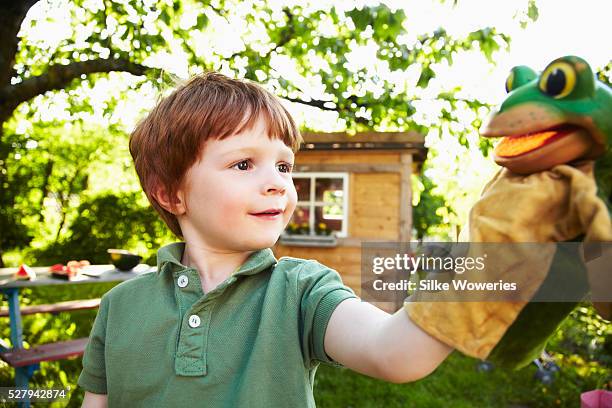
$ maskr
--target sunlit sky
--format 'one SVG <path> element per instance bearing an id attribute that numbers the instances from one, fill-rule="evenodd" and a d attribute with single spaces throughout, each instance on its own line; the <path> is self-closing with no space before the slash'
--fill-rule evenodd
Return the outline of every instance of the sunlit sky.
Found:
<path id="1" fill-rule="evenodd" d="M 509 53 L 497 53 L 495 66 L 479 63 L 477 58 L 468 55 L 457 59 L 453 68 L 448 71 L 453 74 L 444 79 L 451 82 L 459 81 L 476 96 L 493 103 L 500 101 L 504 98 L 505 92 L 503 86 L 505 78 L 511 67 L 517 65 L 528 65 L 537 70 L 542 70 L 548 62 L 560 56 L 572 54 L 582 56 L 594 67 L 604 66 L 612 57 L 612 28 L 610 16 L 612 2 L 605 0 L 587 0 L 578 2 L 569 0 L 537 0 L 539 19 L 522 29 L 514 15 L 527 9 L 527 0 L 497 1 L 461 0 L 455 9 L 435 1 L 397 0 L 388 4 L 402 4 L 408 18 L 409 24 L 417 33 L 430 31 L 440 26 L 444 27 L 450 34 L 464 35 L 481 27 L 490 26 L 511 36 L 511 48 Z"/>

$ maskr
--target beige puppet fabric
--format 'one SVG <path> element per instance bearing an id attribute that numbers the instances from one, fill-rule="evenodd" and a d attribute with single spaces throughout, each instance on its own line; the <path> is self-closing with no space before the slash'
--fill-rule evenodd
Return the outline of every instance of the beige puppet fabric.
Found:
<path id="1" fill-rule="evenodd" d="M 606 206 L 596 194 L 596 187 L 593 175 L 593 161 L 586 161 L 575 167 L 564 165 L 557 166 L 550 170 L 525 176 L 515 174 L 504 168 L 485 186 L 481 197 L 470 212 L 468 224 L 459 238 L 463 242 L 535 242 L 540 243 L 566 241 L 585 233 L 585 241 L 612 241 L 612 227 Z M 527 302 L 405 302 L 404 307 L 411 319 L 425 331 L 445 343 L 468 355 L 485 359 L 509 328 Z M 515 281 L 522 292 L 521 299 L 528 299 L 535 293 L 544 279 L 554 255 L 553 247 L 537 253 L 520 252 L 530 250 L 526 247 L 519 252 L 515 247 L 502 262 L 486 266 L 487 280 L 500 279 Z M 447 298 L 458 299 L 450 291 Z M 544 247 L 533 247 L 534 252 Z M 512 273 L 518 270 L 522 273 Z"/>
<path id="2" fill-rule="evenodd" d="M 612 229 L 608 212 L 604 202 L 596 195 L 597 189 L 593 174 L 594 161 L 584 161 L 574 167 L 567 165 L 559 165 L 550 170 L 525 176 L 515 174 L 504 168 L 498 172 L 484 188 L 481 198 L 471 210 L 467 227 L 462 232 L 469 232 L 464 241 L 479 242 L 559 242 L 572 239 L 584 233 L 586 242 L 603 242 L 612 240 Z"/>

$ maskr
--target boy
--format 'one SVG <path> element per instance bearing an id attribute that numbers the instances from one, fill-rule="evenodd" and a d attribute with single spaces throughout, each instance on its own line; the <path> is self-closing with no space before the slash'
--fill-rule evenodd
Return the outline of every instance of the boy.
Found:
<path id="1" fill-rule="evenodd" d="M 161 101 L 138 126 L 130 139 L 130 149 L 144 192 L 171 230 L 185 241 L 161 248 L 158 252 L 158 270 L 120 284 L 104 295 L 83 359 L 83 370 L 77 383 L 86 390 L 83 407 L 123 406 L 162 407 L 182 406 L 231 407 L 314 406 L 313 387 L 315 372 L 320 362 L 347 367 L 366 375 L 397 383 L 413 381 L 430 374 L 453 350 L 416 327 L 402 309 L 392 316 L 359 299 L 341 281 L 338 273 L 314 261 L 291 258 L 274 259 L 271 249 L 291 218 L 298 199 L 290 173 L 301 138 L 292 118 L 275 97 L 257 85 L 210 73 L 192 79 Z"/>

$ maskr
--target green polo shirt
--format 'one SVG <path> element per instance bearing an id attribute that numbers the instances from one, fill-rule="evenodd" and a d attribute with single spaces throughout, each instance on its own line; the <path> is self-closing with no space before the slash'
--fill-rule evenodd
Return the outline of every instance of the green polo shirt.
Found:
<path id="1" fill-rule="evenodd" d="M 330 316 L 339 303 L 348 298 L 356 297 L 351 289 L 343 285 L 338 273 L 315 261 L 284 257 L 277 261 L 270 248 L 255 252 L 229 277 L 213 290 L 204 295 L 197 270 L 180 264 L 185 243 L 174 243 L 158 250 L 158 267 L 156 272 L 147 273 L 118 285 L 104 295 L 83 358 L 83 368 L 77 384 L 89 392 L 108 395 L 108 407 L 167 407 L 190 406 L 215 407 L 314 407 L 313 389 L 314 375 L 320 362 L 338 366 L 324 351 L 324 336 Z"/>

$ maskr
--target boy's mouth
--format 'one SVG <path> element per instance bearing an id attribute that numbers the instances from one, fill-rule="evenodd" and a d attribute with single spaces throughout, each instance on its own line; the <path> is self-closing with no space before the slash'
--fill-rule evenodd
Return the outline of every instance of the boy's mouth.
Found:
<path id="1" fill-rule="evenodd" d="M 264 219 L 275 219 L 283 213 L 283 210 L 275 208 L 273 209 L 268 209 L 264 211 L 255 213 L 250 213 L 250 215 L 256 216 L 256 217 Z"/>

